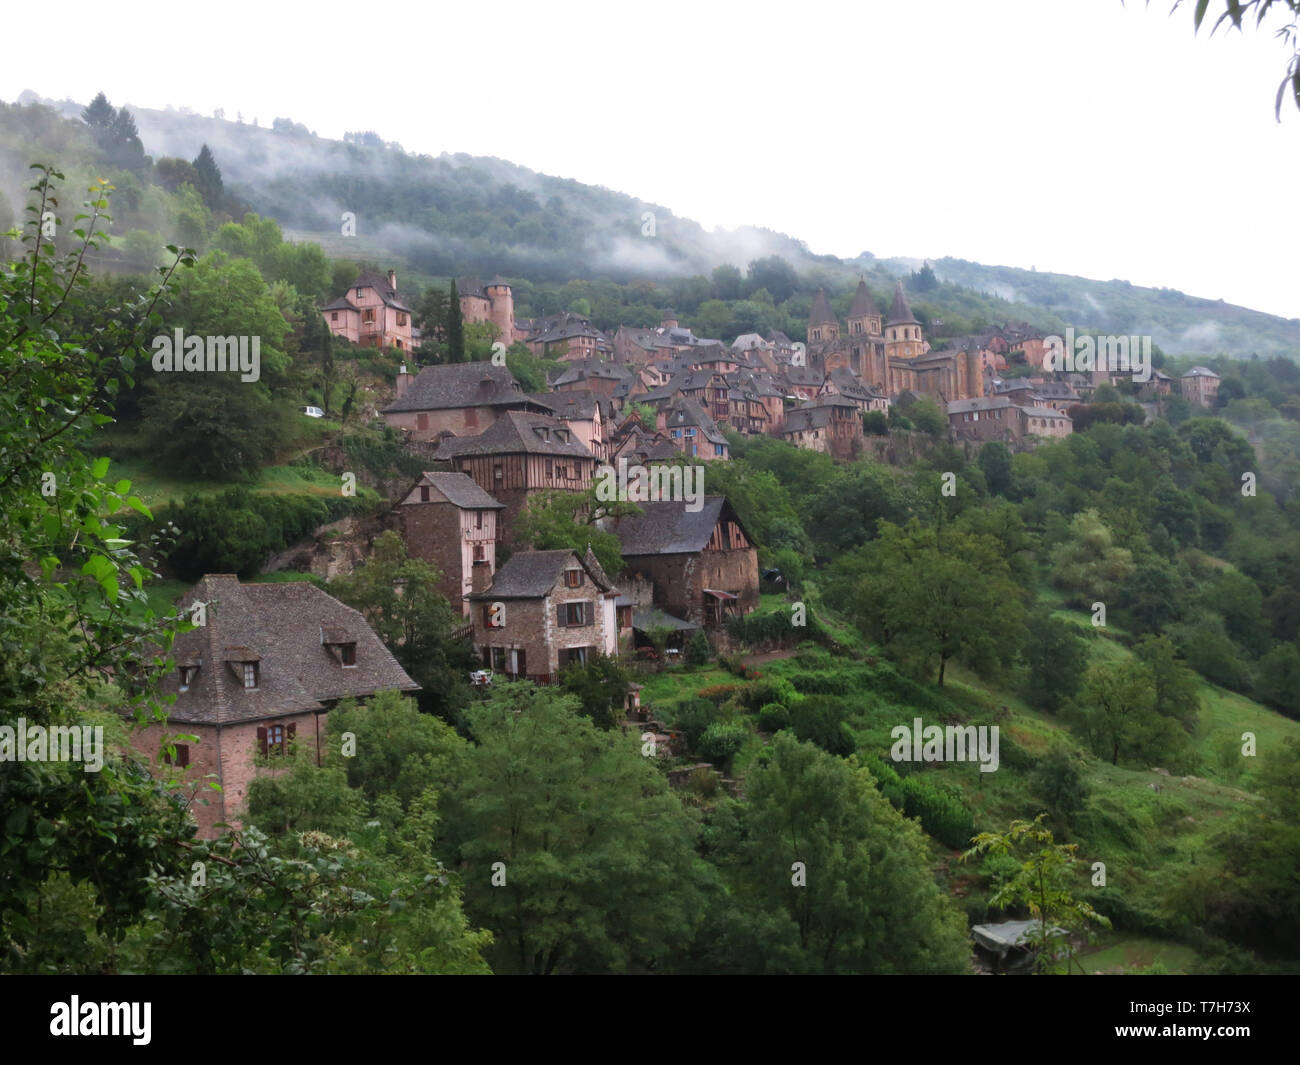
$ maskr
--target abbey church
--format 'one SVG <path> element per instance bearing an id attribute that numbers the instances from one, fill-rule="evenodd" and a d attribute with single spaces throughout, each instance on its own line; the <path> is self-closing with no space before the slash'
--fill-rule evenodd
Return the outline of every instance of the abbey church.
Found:
<path id="1" fill-rule="evenodd" d="M 984 395 L 982 365 L 977 351 L 931 351 L 923 336 L 921 326 L 912 312 L 900 281 L 896 284 L 888 320 L 884 320 L 864 280 L 860 280 L 847 317 L 847 333 L 841 333 L 840 321 L 833 312 L 823 289 L 818 291 L 811 308 L 807 335 L 808 365 L 825 373 L 846 368 L 874 389 L 892 398 L 907 389 L 928 396 L 942 404 L 955 400 L 976 398 Z"/>

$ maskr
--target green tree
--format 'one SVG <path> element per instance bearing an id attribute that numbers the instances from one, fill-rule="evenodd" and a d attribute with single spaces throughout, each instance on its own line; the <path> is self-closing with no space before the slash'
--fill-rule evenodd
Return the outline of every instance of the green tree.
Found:
<path id="1" fill-rule="evenodd" d="M 496 687 L 486 701 L 473 705 L 465 712 L 475 744 L 458 793 L 462 813 L 456 828 L 470 915 L 494 932 L 497 944 L 491 955 L 495 970 L 539 974 L 656 969 L 670 963 L 691 941 L 702 904 L 694 862 L 695 824 L 634 740 L 603 732 L 581 714 L 574 697 L 521 682 Z"/>
<path id="2" fill-rule="evenodd" d="M 465 673 L 473 664 L 470 649 L 455 635 L 463 620 L 438 589 L 439 573 L 429 563 L 408 557 L 401 536 L 389 529 L 374 541 L 370 558 L 349 576 L 336 578 L 330 585 L 330 594 L 360 611 L 410 677 L 422 688 L 416 697 L 422 709 L 449 719 L 467 699 Z"/>
<path id="3" fill-rule="evenodd" d="M 445 312 L 446 316 L 443 332 L 447 346 L 447 363 L 458 363 L 466 361 L 466 354 L 464 322 L 455 280 L 454 277 L 449 283 Z"/>
<path id="4" fill-rule="evenodd" d="M 1029 674 L 1024 698 L 1033 706 L 1054 714 L 1078 692 L 1088 663 L 1088 647 L 1076 626 L 1066 621 L 1054 618 L 1045 610 L 1037 610 L 1028 624 L 1024 655 Z"/>
<path id="5" fill-rule="evenodd" d="M 196 186 L 206 203 L 215 209 L 220 206 L 224 195 L 224 186 L 222 176 L 213 154 L 207 144 L 203 144 L 192 164 L 198 180 Z"/>
<path id="6" fill-rule="evenodd" d="M 1057 959 L 1051 943 L 1058 928 L 1064 933 L 1060 938 L 1065 947 L 1064 970 L 1067 974 L 1074 961 L 1069 935 L 1085 932 L 1093 924 L 1109 929 L 1111 921 L 1072 893 L 1080 875 L 1076 844 L 1056 844 L 1051 831 L 1042 824 L 1044 814 L 1032 821 L 1014 820 L 1006 833 L 981 833 L 975 837 L 974 846 L 963 855 L 963 861 L 978 855 L 1008 855 L 1020 862 L 1019 868 L 988 901 L 995 906 L 1024 906 L 1038 926 L 1031 940 L 1039 951 L 1037 966 L 1039 973 L 1053 971 Z"/>
<path id="7" fill-rule="evenodd" d="M 1131 575 L 1134 569 L 1131 552 L 1114 544 L 1113 534 L 1094 509 L 1089 509 L 1075 516 L 1069 527 L 1067 539 L 1053 552 L 1052 561 L 1055 583 L 1069 593 L 1071 603 L 1091 608 L 1093 600 L 1105 602 L 1115 594 L 1117 587 Z"/>

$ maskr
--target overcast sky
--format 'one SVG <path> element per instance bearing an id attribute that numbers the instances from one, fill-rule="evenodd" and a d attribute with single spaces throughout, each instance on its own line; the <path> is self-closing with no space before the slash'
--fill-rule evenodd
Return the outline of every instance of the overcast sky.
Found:
<path id="1" fill-rule="evenodd" d="M 410 151 L 498 156 L 540 171 L 628 192 L 713 227 L 753 224 L 795 235 L 820 254 L 961 258 L 1170 288 L 1300 318 L 1296 191 L 1300 184 L 1300 112 L 1291 106 L 1276 123 L 1272 105 L 1288 52 L 1268 31 L 1194 36 L 1189 9 L 1170 14 L 1167 0 L 858 0 L 789 2 L 478 0 L 472 3 L 275 3 L 226 0 L 218 5 L 139 1 L 114 8 L 75 0 L 58 6 L 57 44 L 29 48 L 40 27 L 5 24 L 0 97 L 12 102 L 22 90 L 86 101 L 102 88 L 114 104 L 242 112 L 246 121 L 290 117 L 326 137 L 371 128 Z"/>

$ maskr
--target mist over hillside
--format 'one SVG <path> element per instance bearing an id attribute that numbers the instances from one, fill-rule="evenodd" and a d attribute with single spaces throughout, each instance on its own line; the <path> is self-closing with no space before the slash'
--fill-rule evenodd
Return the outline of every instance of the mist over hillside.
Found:
<path id="1" fill-rule="evenodd" d="M 922 259 L 879 259 L 867 252 L 851 260 L 812 253 L 800 239 L 757 227 L 710 231 L 668 209 L 612 190 L 539 173 L 501 159 L 460 154 L 414 155 L 370 132 L 347 142 L 322 138 L 289 119 L 276 118 L 272 127 L 193 114 L 132 107 L 144 147 L 154 157 L 194 158 L 205 143 L 213 150 L 228 188 L 262 214 L 276 218 L 294 239 L 318 241 L 331 256 L 397 260 L 420 278 L 465 273 L 500 274 L 546 281 L 606 278 L 623 282 L 705 274 L 725 262 L 744 268 L 750 261 L 774 255 L 787 260 L 809 285 L 844 290 L 862 273 L 874 284 L 887 284 L 921 266 Z M 1170 354 L 1285 355 L 1300 359 L 1300 319 L 1287 319 L 1175 291 L 945 258 L 929 260 L 939 280 L 1007 301 L 1008 318 L 1017 313 L 1014 304 L 1044 312 L 1081 330 L 1147 335 Z M 80 116 L 81 102 L 40 100 L 71 119 Z M 17 159 L 1 160 L 10 197 Z M 356 238 L 342 236 L 344 218 L 354 216 Z M 38 101 L 36 94 L 24 93 L 19 102 Z M 1043 313 L 1020 316 L 1044 321 Z"/>

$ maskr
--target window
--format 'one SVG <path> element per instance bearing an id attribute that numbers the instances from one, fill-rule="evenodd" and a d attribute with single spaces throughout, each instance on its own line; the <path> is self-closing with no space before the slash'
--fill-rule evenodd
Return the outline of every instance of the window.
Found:
<path id="1" fill-rule="evenodd" d="M 490 668 L 495 671 L 501 672 L 505 672 L 506 668 L 506 649 L 497 647 L 490 648 Z"/>
<path id="2" fill-rule="evenodd" d="M 270 725 L 257 728 L 257 738 L 262 756 L 283 756 L 287 754 L 287 748 L 296 733 L 296 723 L 290 723 L 286 726 L 282 725 Z"/>
<path id="3" fill-rule="evenodd" d="M 580 627 L 590 623 L 586 609 L 587 604 L 582 602 L 559 603 L 557 614 L 558 624 L 564 627 Z"/>
<path id="4" fill-rule="evenodd" d="M 503 629 L 505 626 L 505 612 L 502 603 L 502 609 L 494 610 L 495 604 L 486 602 L 483 606 L 483 621 L 485 628 L 492 629 Z"/>
<path id="5" fill-rule="evenodd" d="M 504 473 L 502 464 L 494 464 L 493 471 L 494 481 L 503 481 Z"/>
<path id="6" fill-rule="evenodd" d="M 179 690 L 183 692 L 188 691 L 198 672 L 198 666 L 181 666 L 179 669 L 179 675 L 180 679 Z"/>
<path id="7" fill-rule="evenodd" d="M 561 668 L 573 664 L 585 666 L 588 658 L 588 652 L 592 649 L 587 647 L 561 649 L 558 655 L 558 663 Z"/>
<path id="8" fill-rule="evenodd" d="M 163 754 L 163 759 L 164 763 L 182 768 L 188 766 L 189 762 L 189 746 L 186 744 L 174 744 L 175 758 L 168 750 L 164 749 Z"/>
<path id="9" fill-rule="evenodd" d="M 583 582 L 583 570 L 576 568 L 565 570 L 565 582 L 567 587 L 574 588 L 582 586 Z"/>
<path id="10" fill-rule="evenodd" d="M 338 321 L 338 312 L 331 312 L 331 321 L 336 322 Z"/>
<path id="11" fill-rule="evenodd" d="M 567 479 L 569 476 L 567 465 L 559 465 L 556 469 L 556 476 L 560 479 Z"/>
<path id="12" fill-rule="evenodd" d="M 357 287 L 355 290 L 355 296 L 362 299 L 364 290 L 362 287 Z"/>
<path id="13" fill-rule="evenodd" d="M 544 462 L 545 476 L 549 478 L 554 476 L 554 464 L 553 460 L 548 458 Z"/>
<path id="14" fill-rule="evenodd" d="M 350 642 L 340 645 L 342 665 L 346 668 L 355 668 L 356 664 L 356 647 L 355 643 Z"/>
<path id="15" fill-rule="evenodd" d="M 247 690 L 252 690 L 258 688 L 258 664 L 254 662 L 245 662 L 243 665 L 243 687 Z"/>
<path id="16" fill-rule="evenodd" d="M 407 315 L 404 313 L 397 313 L 397 324 L 400 328 L 406 326 L 407 322 Z"/>
<path id="17" fill-rule="evenodd" d="M 481 530 L 483 527 L 483 511 L 479 510 L 475 510 L 475 528 Z"/>
<path id="18" fill-rule="evenodd" d="M 430 490 L 428 486 L 420 486 L 420 502 L 430 502 Z"/>
<path id="19" fill-rule="evenodd" d="M 484 545 L 480 544 L 474 545 L 473 560 L 476 562 L 481 562 L 486 561 L 486 553 Z"/>
<path id="20" fill-rule="evenodd" d="M 372 323 L 375 321 L 375 313 L 373 309 L 367 309 L 363 311 L 363 322 Z"/>

